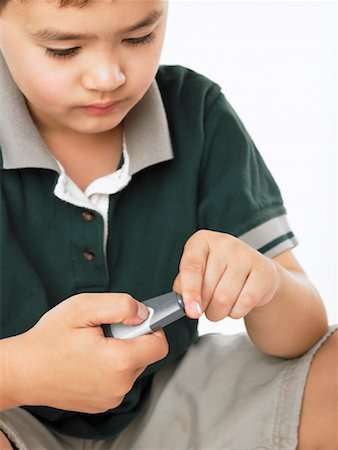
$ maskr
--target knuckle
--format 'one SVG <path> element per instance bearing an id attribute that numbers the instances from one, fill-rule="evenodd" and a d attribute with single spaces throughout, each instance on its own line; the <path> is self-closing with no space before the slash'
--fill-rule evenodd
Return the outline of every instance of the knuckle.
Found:
<path id="1" fill-rule="evenodd" d="M 228 293 L 220 293 L 222 294 L 214 295 L 213 299 L 215 303 L 216 303 L 223 308 L 221 309 L 230 309 L 235 300 L 235 296 Z"/>
<path id="2" fill-rule="evenodd" d="M 124 388 L 124 383 L 120 382 L 114 389 L 114 399 L 119 398 L 125 395 L 126 392 Z"/>
<path id="3" fill-rule="evenodd" d="M 219 235 L 222 239 L 221 238 L 221 243 L 226 244 L 232 243 L 237 241 L 237 238 L 234 236 L 230 234 L 226 233 L 219 233 Z"/>
<path id="4" fill-rule="evenodd" d="M 93 294 L 87 293 L 81 293 L 74 295 L 74 296 L 70 298 L 75 301 L 73 302 L 79 303 L 87 301 L 87 302 L 90 301 L 91 298 Z"/>
<path id="5" fill-rule="evenodd" d="M 242 314 L 234 312 L 231 311 L 229 315 L 229 317 L 231 317 L 233 319 L 238 319 L 242 318 Z"/>
<path id="6" fill-rule="evenodd" d="M 162 347 L 162 351 L 161 354 L 162 358 L 164 358 L 168 355 L 169 351 L 169 345 L 166 339 Z"/>
<path id="7" fill-rule="evenodd" d="M 65 301 L 66 306 L 69 307 L 71 312 L 75 314 L 80 314 L 83 310 L 87 309 L 91 302 L 93 298 L 93 294 L 84 293 L 80 293 L 70 297 Z"/>
<path id="8" fill-rule="evenodd" d="M 115 390 L 115 394 L 114 401 L 118 401 L 119 399 L 123 398 L 126 392 L 121 385 L 120 387 L 119 385 L 119 388 Z"/>
<path id="9" fill-rule="evenodd" d="M 198 243 L 201 239 L 205 239 L 210 232 L 207 230 L 204 229 L 200 229 L 198 230 L 192 234 L 186 242 L 184 246 L 185 249 L 189 247 L 191 245 L 195 243 L 196 240 Z"/>
<path id="10" fill-rule="evenodd" d="M 179 292 L 180 290 L 180 285 L 179 278 L 177 277 L 174 282 L 172 288 L 172 290 L 178 293 L 181 293 Z"/>
<path id="11" fill-rule="evenodd" d="M 99 407 L 97 407 L 92 410 L 87 412 L 87 413 L 92 414 L 98 414 L 107 412 L 109 409 L 109 407 L 97 406 Z"/>
<path id="12" fill-rule="evenodd" d="M 209 308 L 209 309 L 206 310 L 205 315 L 209 321 L 210 320 L 212 322 L 216 322 L 220 320 L 220 318 L 219 314 L 215 311 Z"/>
<path id="13" fill-rule="evenodd" d="M 113 409 L 119 406 L 120 406 L 123 401 L 125 397 L 126 396 L 123 395 L 115 397 L 110 406 L 110 409 Z"/>
<path id="14" fill-rule="evenodd" d="M 86 299 L 86 295 L 84 294 L 78 294 L 71 297 L 70 297 L 66 300 L 66 304 L 73 309 L 74 308 L 78 308 L 80 304 L 82 304 Z"/>
<path id="15" fill-rule="evenodd" d="M 124 303 L 127 307 L 131 307 L 135 304 L 135 300 L 133 298 L 130 294 L 124 293 L 121 297 Z"/>
<path id="16" fill-rule="evenodd" d="M 200 229 L 196 231 L 193 236 L 197 237 L 201 237 L 203 238 L 207 236 L 211 233 L 213 233 L 209 230 L 205 229 Z"/>
<path id="17" fill-rule="evenodd" d="M 129 316 L 134 315 L 137 309 L 137 305 L 135 300 L 131 295 L 127 294 L 123 294 L 121 297 L 122 301 L 122 304 L 123 314 Z"/>
<path id="18" fill-rule="evenodd" d="M 60 303 L 59 306 L 61 308 L 65 307 L 67 311 L 69 319 L 74 320 L 80 315 L 88 301 L 88 296 L 85 294 L 78 294 L 71 297 L 70 297 L 63 302 Z"/>
<path id="19" fill-rule="evenodd" d="M 255 295 L 251 293 L 247 293 L 243 298 L 241 302 L 244 307 L 250 307 L 254 306 L 257 302 L 257 300 L 256 295 Z"/>
<path id="20" fill-rule="evenodd" d="M 93 404 L 82 409 L 82 412 L 89 414 L 94 414 L 106 412 L 109 408 L 109 406 L 107 402 L 106 401 L 97 399 L 97 401 Z"/>
<path id="21" fill-rule="evenodd" d="M 225 233 L 221 233 L 221 238 L 223 238 L 219 240 L 219 244 L 223 247 L 229 247 L 229 245 L 234 245 L 239 240 L 230 234 Z"/>
<path id="22" fill-rule="evenodd" d="M 133 387 L 135 381 L 134 377 L 132 377 L 125 381 L 123 388 L 123 394 L 126 395 Z"/>
<path id="23" fill-rule="evenodd" d="M 117 394 L 118 398 L 124 397 L 132 388 L 135 380 L 130 377 L 125 377 L 125 378 L 121 384 L 120 382 L 120 384 L 116 391 L 116 396 Z"/>
<path id="24" fill-rule="evenodd" d="M 126 303 L 130 303 L 130 304 L 134 303 L 134 299 L 133 298 L 130 294 L 126 293 L 123 293 L 122 296 L 123 298 Z"/>
<path id="25" fill-rule="evenodd" d="M 165 334 L 163 330 L 157 330 L 156 333 L 156 339 L 154 342 L 155 347 L 154 348 L 154 355 L 156 355 L 157 360 L 163 359 L 164 358 L 168 355 L 169 351 L 169 345 Z M 155 338 L 155 335 L 151 337 Z"/>
<path id="26" fill-rule="evenodd" d="M 215 303 L 210 303 L 205 312 L 206 317 L 212 322 L 216 322 L 221 320 L 228 316 L 229 311 L 231 307 L 220 307 L 220 305 Z"/>
<path id="27" fill-rule="evenodd" d="M 120 395 L 122 396 L 116 398 L 114 403 L 113 408 L 118 408 L 116 407 L 120 406 L 123 401 L 125 396 L 124 395 Z"/>
<path id="28" fill-rule="evenodd" d="M 180 267 L 180 271 L 185 271 L 192 272 L 198 274 L 200 274 L 204 272 L 203 268 L 199 261 L 192 259 L 189 259 L 181 261 Z"/>

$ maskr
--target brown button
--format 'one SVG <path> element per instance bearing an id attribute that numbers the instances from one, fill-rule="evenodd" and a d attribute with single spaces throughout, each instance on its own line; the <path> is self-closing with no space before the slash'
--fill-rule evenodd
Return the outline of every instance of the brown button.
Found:
<path id="1" fill-rule="evenodd" d="M 83 211 L 82 214 L 82 218 L 86 221 L 90 222 L 95 220 L 96 219 L 95 214 L 89 211 Z"/>
<path id="2" fill-rule="evenodd" d="M 96 257 L 96 256 L 93 252 L 89 250 L 84 250 L 82 254 L 85 260 L 89 261 L 93 261 Z"/>

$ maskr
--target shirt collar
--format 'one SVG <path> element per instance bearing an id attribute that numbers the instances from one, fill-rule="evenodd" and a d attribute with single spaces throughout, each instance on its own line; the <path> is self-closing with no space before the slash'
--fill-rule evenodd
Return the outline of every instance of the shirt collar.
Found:
<path id="1" fill-rule="evenodd" d="M 60 168 L 39 133 L 30 115 L 23 96 L 16 85 L 0 51 L 0 77 L 1 81 L 0 90 L 1 119 L 0 128 L 0 141 L 3 158 L 3 169 L 40 168 L 50 169 L 60 173 Z M 156 80 L 154 80 L 147 92 L 135 107 L 129 112 L 124 120 L 124 129 L 126 146 L 130 157 L 129 175 L 132 175 L 145 168 L 158 163 L 169 160 L 174 157 L 170 139 L 169 129 L 165 111 L 161 96 Z"/>

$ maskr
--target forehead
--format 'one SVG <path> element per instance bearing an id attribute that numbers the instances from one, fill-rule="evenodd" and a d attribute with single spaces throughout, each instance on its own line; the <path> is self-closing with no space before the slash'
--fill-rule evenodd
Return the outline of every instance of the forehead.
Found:
<path id="1" fill-rule="evenodd" d="M 34 6 L 45 4 L 48 5 L 61 8 L 71 7 L 81 9 L 89 5 L 99 5 L 117 3 L 122 3 L 120 2 L 128 3 L 129 8 L 131 9 L 139 3 L 143 3 L 144 4 L 149 3 L 153 3 L 152 0 L 6 0 L 3 4 L 12 4 Z M 169 0 L 159 0 L 158 3 L 167 3 Z M 1 6 L 1 0 L 0 3 Z"/>
<path id="2" fill-rule="evenodd" d="M 30 27 L 40 27 L 44 24 L 49 27 L 54 24 L 58 26 L 63 25 L 71 26 L 73 25 L 80 28 L 95 24 L 99 27 L 105 25 L 111 28 L 128 28 L 129 24 L 137 23 L 141 17 L 145 18 L 150 16 L 158 18 L 157 19 L 166 12 L 167 0 L 10 0 L 2 16 L 8 18 L 14 23 L 20 22 L 25 28 Z"/>
<path id="3" fill-rule="evenodd" d="M 116 1 L 117 0 L 14 0 L 14 1 L 22 3 L 32 3 L 43 2 L 53 4 L 56 6 L 64 7 L 68 6 L 79 7 L 84 7 L 86 4 L 91 3 L 97 2 L 106 3 L 112 3 Z"/>

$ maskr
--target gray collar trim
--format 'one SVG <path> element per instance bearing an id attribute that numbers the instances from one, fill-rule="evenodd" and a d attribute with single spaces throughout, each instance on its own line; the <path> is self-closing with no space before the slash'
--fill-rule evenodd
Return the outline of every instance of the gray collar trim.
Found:
<path id="1" fill-rule="evenodd" d="M 44 168 L 60 172 L 58 165 L 40 135 L 29 113 L 23 96 L 13 80 L 0 51 L 0 109 L 1 114 L 0 131 L 0 141 L 3 158 L 3 168 L 8 169 L 33 168 Z M 128 114 L 124 120 L 124 128 L 126 145 L 130 158 L 129 174 L 132 175 L 145 168 L 158 163 L 169 160 L 174 158 L 166 115 L 160 92 L 155 79 L 142 99 Z"/>

